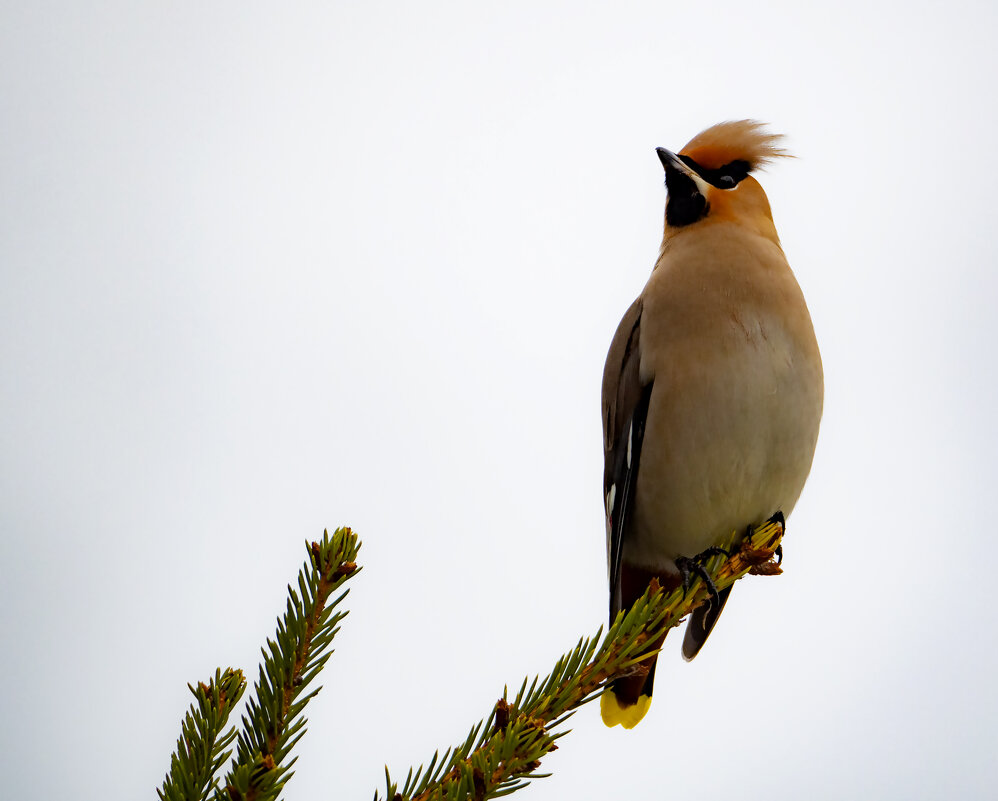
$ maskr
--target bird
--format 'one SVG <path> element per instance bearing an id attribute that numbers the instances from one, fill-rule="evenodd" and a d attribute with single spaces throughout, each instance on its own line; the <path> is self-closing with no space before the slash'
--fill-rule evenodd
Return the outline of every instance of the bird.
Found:
<path id="1" fill-rule="evenodd" d="M 822 412 L 824 387 L 822 363 L 808 306 L 780 243 L 767 196 L 755 176 L 759 169 L 788 154 L 780 145 L 782 138 L 754 119 L 722 122 L 699 133 L 677 153 L 657 147 L 656 151 L 664 169 L 667 194 L 662 244 L 650 278 L 619 324 L 607 354 L 602 383 L 602 417 L 604 440 L 604 487 L 611 622 L 643 595 L 653 578 L 668 592 L 682 585 L 684 568 L 737 533 L 771 519 L 789 516 L 799 498 L 812 465 Z M 614 678 L 600 698 L 604 724 L 633 728 L 649 710 L 657 653 L 646 670 Z M 731 592 L 730 586 L 691 613 L 681 650 L 686 661 L 694 659 L 712 630 Z"/>

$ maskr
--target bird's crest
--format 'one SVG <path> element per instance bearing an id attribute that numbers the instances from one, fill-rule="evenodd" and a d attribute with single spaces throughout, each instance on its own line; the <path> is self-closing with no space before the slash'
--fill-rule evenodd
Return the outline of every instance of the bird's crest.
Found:
<path id="1" fill-rule="evenodd" d="M 750 171 L 759 168 L 777 158 L 790 156 L 789 152 L 777 146 L 783 136 L 765 131 L 764 123 L 753 120 L 739 120 L 719 123 L 699 133 L 680 151 L 681 155 L 688 156 L 704 167 L 711 169 L 717 169 L 736 161 L 748 162 Z"/>

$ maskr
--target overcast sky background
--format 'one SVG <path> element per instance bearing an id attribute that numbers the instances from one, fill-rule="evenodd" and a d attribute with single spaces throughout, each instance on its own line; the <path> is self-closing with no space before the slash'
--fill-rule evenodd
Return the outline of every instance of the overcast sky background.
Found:
<path id="1" fill-rule="evenodd" d="M 692 665 L 667 641 L 649 717 L 634 731 L 604 728 L 595 705 L 584 708 L 526 798 L 940 799 L 994 794 L 998 658 L 993 580 L 996 348 L 998 6 L 994 2 L 690 3 L 641 2 L 2 3 L 0 8 L 0 762 L 9 799 L 150 799 L 163 778 L 193 683 L 230 664 L 251 674 L 304 556 L 303 540 L 348 523 L 364 537 L 360 574 L 286 797 L 292 801 L 372 797 L 387 764 L 397 776 L 462 738 L 508 685 L 540 671 L 604 621 L 606 598 L 599 393 L 603 358 L 619 317 L 647 279 L 660 243 L 664 192 L 656 145 L 676 149 L 713 122 L 749 117 L 768 121 L 797 156 L 762 175 L 784 246 L 811 307 L 827 373 L 825 414 L 812 476 L 788 528 L 784 577 L 741 581 L 709 645 Z"/>

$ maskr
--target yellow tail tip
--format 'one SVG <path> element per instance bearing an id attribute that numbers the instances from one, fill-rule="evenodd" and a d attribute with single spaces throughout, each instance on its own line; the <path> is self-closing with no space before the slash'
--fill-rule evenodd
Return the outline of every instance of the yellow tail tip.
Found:
<path id="1" fill-rule="evenodd" d="M 641 721 L 649 709 L 651 701 L 651 695 L 641 695 L 636 703 L 625 706 L 621 705 L 612 689 L 606 689 L 601 697 L 600 702 L 601 717 L 606 726 L 611 727 L 621 725 L 626 729 L 632 729 Z"/>

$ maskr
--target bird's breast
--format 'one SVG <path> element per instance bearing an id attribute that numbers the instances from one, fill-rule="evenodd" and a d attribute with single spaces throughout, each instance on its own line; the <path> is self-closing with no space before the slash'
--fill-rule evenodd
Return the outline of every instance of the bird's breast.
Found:
<path id="1" fill-rule="evenodd" d="M 767 518 L 779 510 L 789 515 L 799 496 L 811 466 L 822 408 L 822 370 L 810 318 L 800 290 L 778 248 L 747 256 L 743 249 L 734 249 L 734 263 L 726 262 L 723 246 L 712 260 L 692 271 L 660 264 L 645 290 L 641 335 L 641 372 L 653 385 L 637 480 L 634 535 L 625 558 L 653 567 L 680 555 L 693 556 L 737 531 Z"/>

